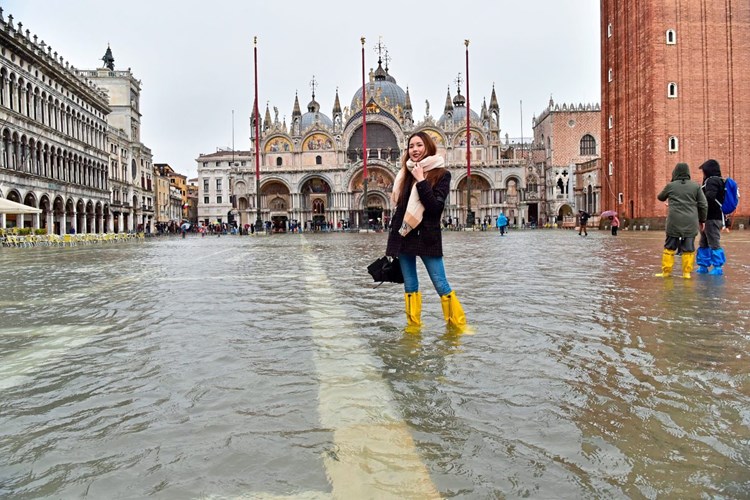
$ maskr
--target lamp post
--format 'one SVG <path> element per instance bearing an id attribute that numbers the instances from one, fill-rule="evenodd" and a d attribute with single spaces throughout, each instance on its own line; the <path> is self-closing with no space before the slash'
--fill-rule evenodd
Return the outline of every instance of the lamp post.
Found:
<path id="1" fill-rule="evenodd" d="M 256 217 L 255 226 L 256 234 L 262 230 L 261 209 L 260 178 L 260 170 L 259 166 L 260 154 L 259 112 L 258 111 L 258 88 L 257 55 L 257 35 L 254 38 L 254 111 L 253 109 L 255 124 L 255 155 L 256 199 Z"/>
<path id="2" fill-rule="evenodd" d="M 470 43 L 468 39 L 465 39 L 466 55 L 466 143 L 467 151 L 466 155 L 467 163 L 467 212 L 466 225 L 473 228 L 474 224 L 474 215 L 471 208 L 471 150 L 470 127 L 470 107 L 469 84 L 469 54 L 468 47 Z"/>
<path id="3" fill-rule="evenodd" d="M 362 51 L 362 63 L 361 67 L 362 87 L 362 99 L 363 143 L 362 147 L 363 151 L 363 185 L 364 189 L 363 194 L 363 217 L 366 230 L 369 230 L 369 217 L 367 205 L 368 191 L 368 185 L 367 162 L 368 157 L 367 146 L 367 142 L 366 103 L 365 72 L 365 37 L 361 37 Z"/>

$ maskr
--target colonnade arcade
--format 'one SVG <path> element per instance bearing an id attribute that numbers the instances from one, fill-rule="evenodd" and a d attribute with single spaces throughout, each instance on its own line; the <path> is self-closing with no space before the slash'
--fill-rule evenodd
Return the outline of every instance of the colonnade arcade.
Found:
<path id="1" fill-rule="evenodd" d="M 0 223 L 4 229 L 8 225 L 22 228 L 45 229 L 47 234 L 56 234 L 61 235 L 69 233 L 85 234 L 111 232 L 111 217 L 108 204 L 100 201 L 76 199 L 69 197 L 64 199 L 62 195 L 53 195 L 43 194 L 37 201 L 37 195 L 30 190 L 23 198 L 17 190 L 12 190 L 7 193 L 7 199 L 30 207 L 42 209 L 42 214 L 0 214 Z"/>
<path id="2" fill-rule="evenodd" d="M 473 171 L 471 177 L 471 208 L 475 213 L 475 219 L 479 223 L 487 219 L 494 221 L 501 211 L 507 216 L 511 224 L 519 224 L 523 221 L 528 222 L 527 209 L 520 187 L 521 179 L 513 175 L 507 177 L 499 187 L 493 187 L 490 179 L 482 172 Z M 468 208 L 468 187 L 467 176 L 464 171 L 454 183 L 444 215 L 449 216 L 462 223 L 466 220 Z"/>
<path id="3" fill-rule="evenodd" d="M 329 175 L 316 173 L 305 176 L 299 181 L 299 190 L 292 187 L 285 176 L 270 176 L 261 181 L 260 190 L 261 220 L 272 222 L 276 230 L 287 230 L 292 222 L 304 226 L 313 227 L 323 222 L 331 222 L 336 226 L 343 221 L 354 227 L 363 227 L 367 224 L 378 225 L 387 225 L 393 209 L 390 198 L 395 178 L 394 172 L 386 165 L 368 165 L 368 196 L 365 204 L 363 169 L 361 164 L 354 167 L 354 173 L 348 181 L 344 178 L 346 190 L 334 192 Z M 484 172 L 473 172 L 471 180 L 471 207 L 479 223 L 486 219 L 493 221 L 502 210 L 514 225 L 528 221 L 529 209 L 526 205 L 521 186 L 521 178 L 511 174 L 497 187 Z M 468 204 L 467 179 L 466 173 L 453 171 L 454 178 L 449 199 L 444 215 L 462 223 L 466 220 Z M 257 215 L 255 194 L 248 194 L 243 181 L 235 183 L 236 192 L 246 193 L 238 196 L 236 207 L 240 225 L 253 224 Z"/>
<path id="4" fill-rule="evenodd" d="M 0 66 L 0 105 L 25 117 L 100 150 L 105 150 L 106 134 L 106 126 L 103 112 L 94 110 L 87 104 L 81 104 L 78 110 L 76 103 L 72 106 L 61 101 L 43 88 Z"/>
<path id="5" fill-rule="evenodd" d="M 22 172 L 63 182 L 68 182 L 95 189 L 108 190 L 108 172 L 104 162 L 42 142 L 4 127 L 2 134 L 0 161 L 3 168 Z"/>

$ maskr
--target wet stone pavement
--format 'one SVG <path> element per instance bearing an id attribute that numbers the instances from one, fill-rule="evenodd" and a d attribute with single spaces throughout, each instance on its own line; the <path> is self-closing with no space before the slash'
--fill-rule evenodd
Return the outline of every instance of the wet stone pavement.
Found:
<path id="1" fill-rule="evenodd" d="M 624 232 L 616 238 L 595 230 L 586 238 L 564 230 L 523 230 L 501 238 L 497 232 L 444 233 L 447 275 L 462 301 L 474 335 L 457 335 L 445 329 L 439 301 L 420 263 L 424 326 L 420 334 L 406 333 L 401 285 L 385 284 L 375 290 L 364 268 L 385 249 L 385 234 L 312 234 L 254 237 L 156 238 L 141 242 L 67 248 L 0 249 L 0 498 L 520 498 L 750 498 L 750 231 L 736 231 L 724 237 L 728 259 L 725 276 L 657 279 L 663 232 Z"/>

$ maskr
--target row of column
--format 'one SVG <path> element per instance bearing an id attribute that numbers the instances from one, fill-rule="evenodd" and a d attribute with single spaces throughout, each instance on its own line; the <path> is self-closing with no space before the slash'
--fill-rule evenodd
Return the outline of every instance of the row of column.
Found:
<path id="1" fill-rule="evenodd" d="M 42 226 L 41 222 L 44 218 L 48 232 L 54 232 L 55 222 L 59 223 L 56 233 L 61 235 L 70 233 L 83 234 L 112 233 L 115 229 L 115 220 L 118 225 L 117 232 L 125 232 L 135 229 L 135 214 L 125 213 L 117 213 L 105 218 L 103 214 L 94 214 L 89 218 L 87 213 L 74 213 L 70 216 L 66 213 L 56 215 L 52 212 L 45 212 L 41 214 L 15 214 L 16 227 L 23 228 L 26 221 L 30 220 L 32 229 L 40 229 Z M 1 213 L 0 218 L 0 227 L 6 228 L 9 214 Z M 146 226 L 148 220 L 144 220 L 142 225 Z M 131 223 L 131 214 L 133 218 L 133 223 Z M 87 230 L 90 225 L 92 231 Z M 106 225 L 106 229 L 101 230 Z"/>
<path id="2" fill-rule="evenodd" d="M 97 167 L 73 160 L 70 156 L 57 153 L 55 149 L 42 151 L 38 146 L 30 146 L 26 143 L 20 143 L 16 140 L 11 141 L 6 137 L 3 141 L 2 159 L 4 168 L 22 171 L 58 180 L 76 183 L 86 187 L 91 187 L 101 189 L 107 189 L 107 167 Z M 22 159 L 29 155 L 29 161 L 19 161 L 19 152 Z"/>
<path id="3" fill-rule="evenodd" d="M 106 135 L 105 130 L 99 130 L 80 119 L 74 114 L 57 107 L 51 102 L 42 99 L 40 95 L 34 93 L 30 100 L 28 88 L 18 85 L 14 80 L 7 78 L 3 74 L 0 89 L 0 101 L 5 106 L 73 138 L 81 141 L 89 145 L 104 150 Z"/>

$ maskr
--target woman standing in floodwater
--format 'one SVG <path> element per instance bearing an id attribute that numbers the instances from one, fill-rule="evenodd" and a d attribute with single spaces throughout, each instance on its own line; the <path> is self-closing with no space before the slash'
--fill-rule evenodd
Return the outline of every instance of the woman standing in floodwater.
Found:
<path id="1" fill-rule="evenodd" d="M 421 326 L 421 295 L 417 276 L 416 257 L 420 257 L 441 300 L 444 317 L 448 325 L 463 329 L 466 324 L 465 315 L 461 305 L 447 279 L 444 267 L 440 222 L 445 203 L 449 195 L 451 175 L 444 165 L 444 157 L 437 155 L 437 148 L 431 137 L 425 132 L 417 132 L 409 137 L 407 150 L 402 159 L 402 167 L 395 179 L 391 199 L 396 207 L 392 220 L 386 251 L 386 255 L 398 257 L 404 279 L 405 303 L 407 326 L 412 328 Z"/>

